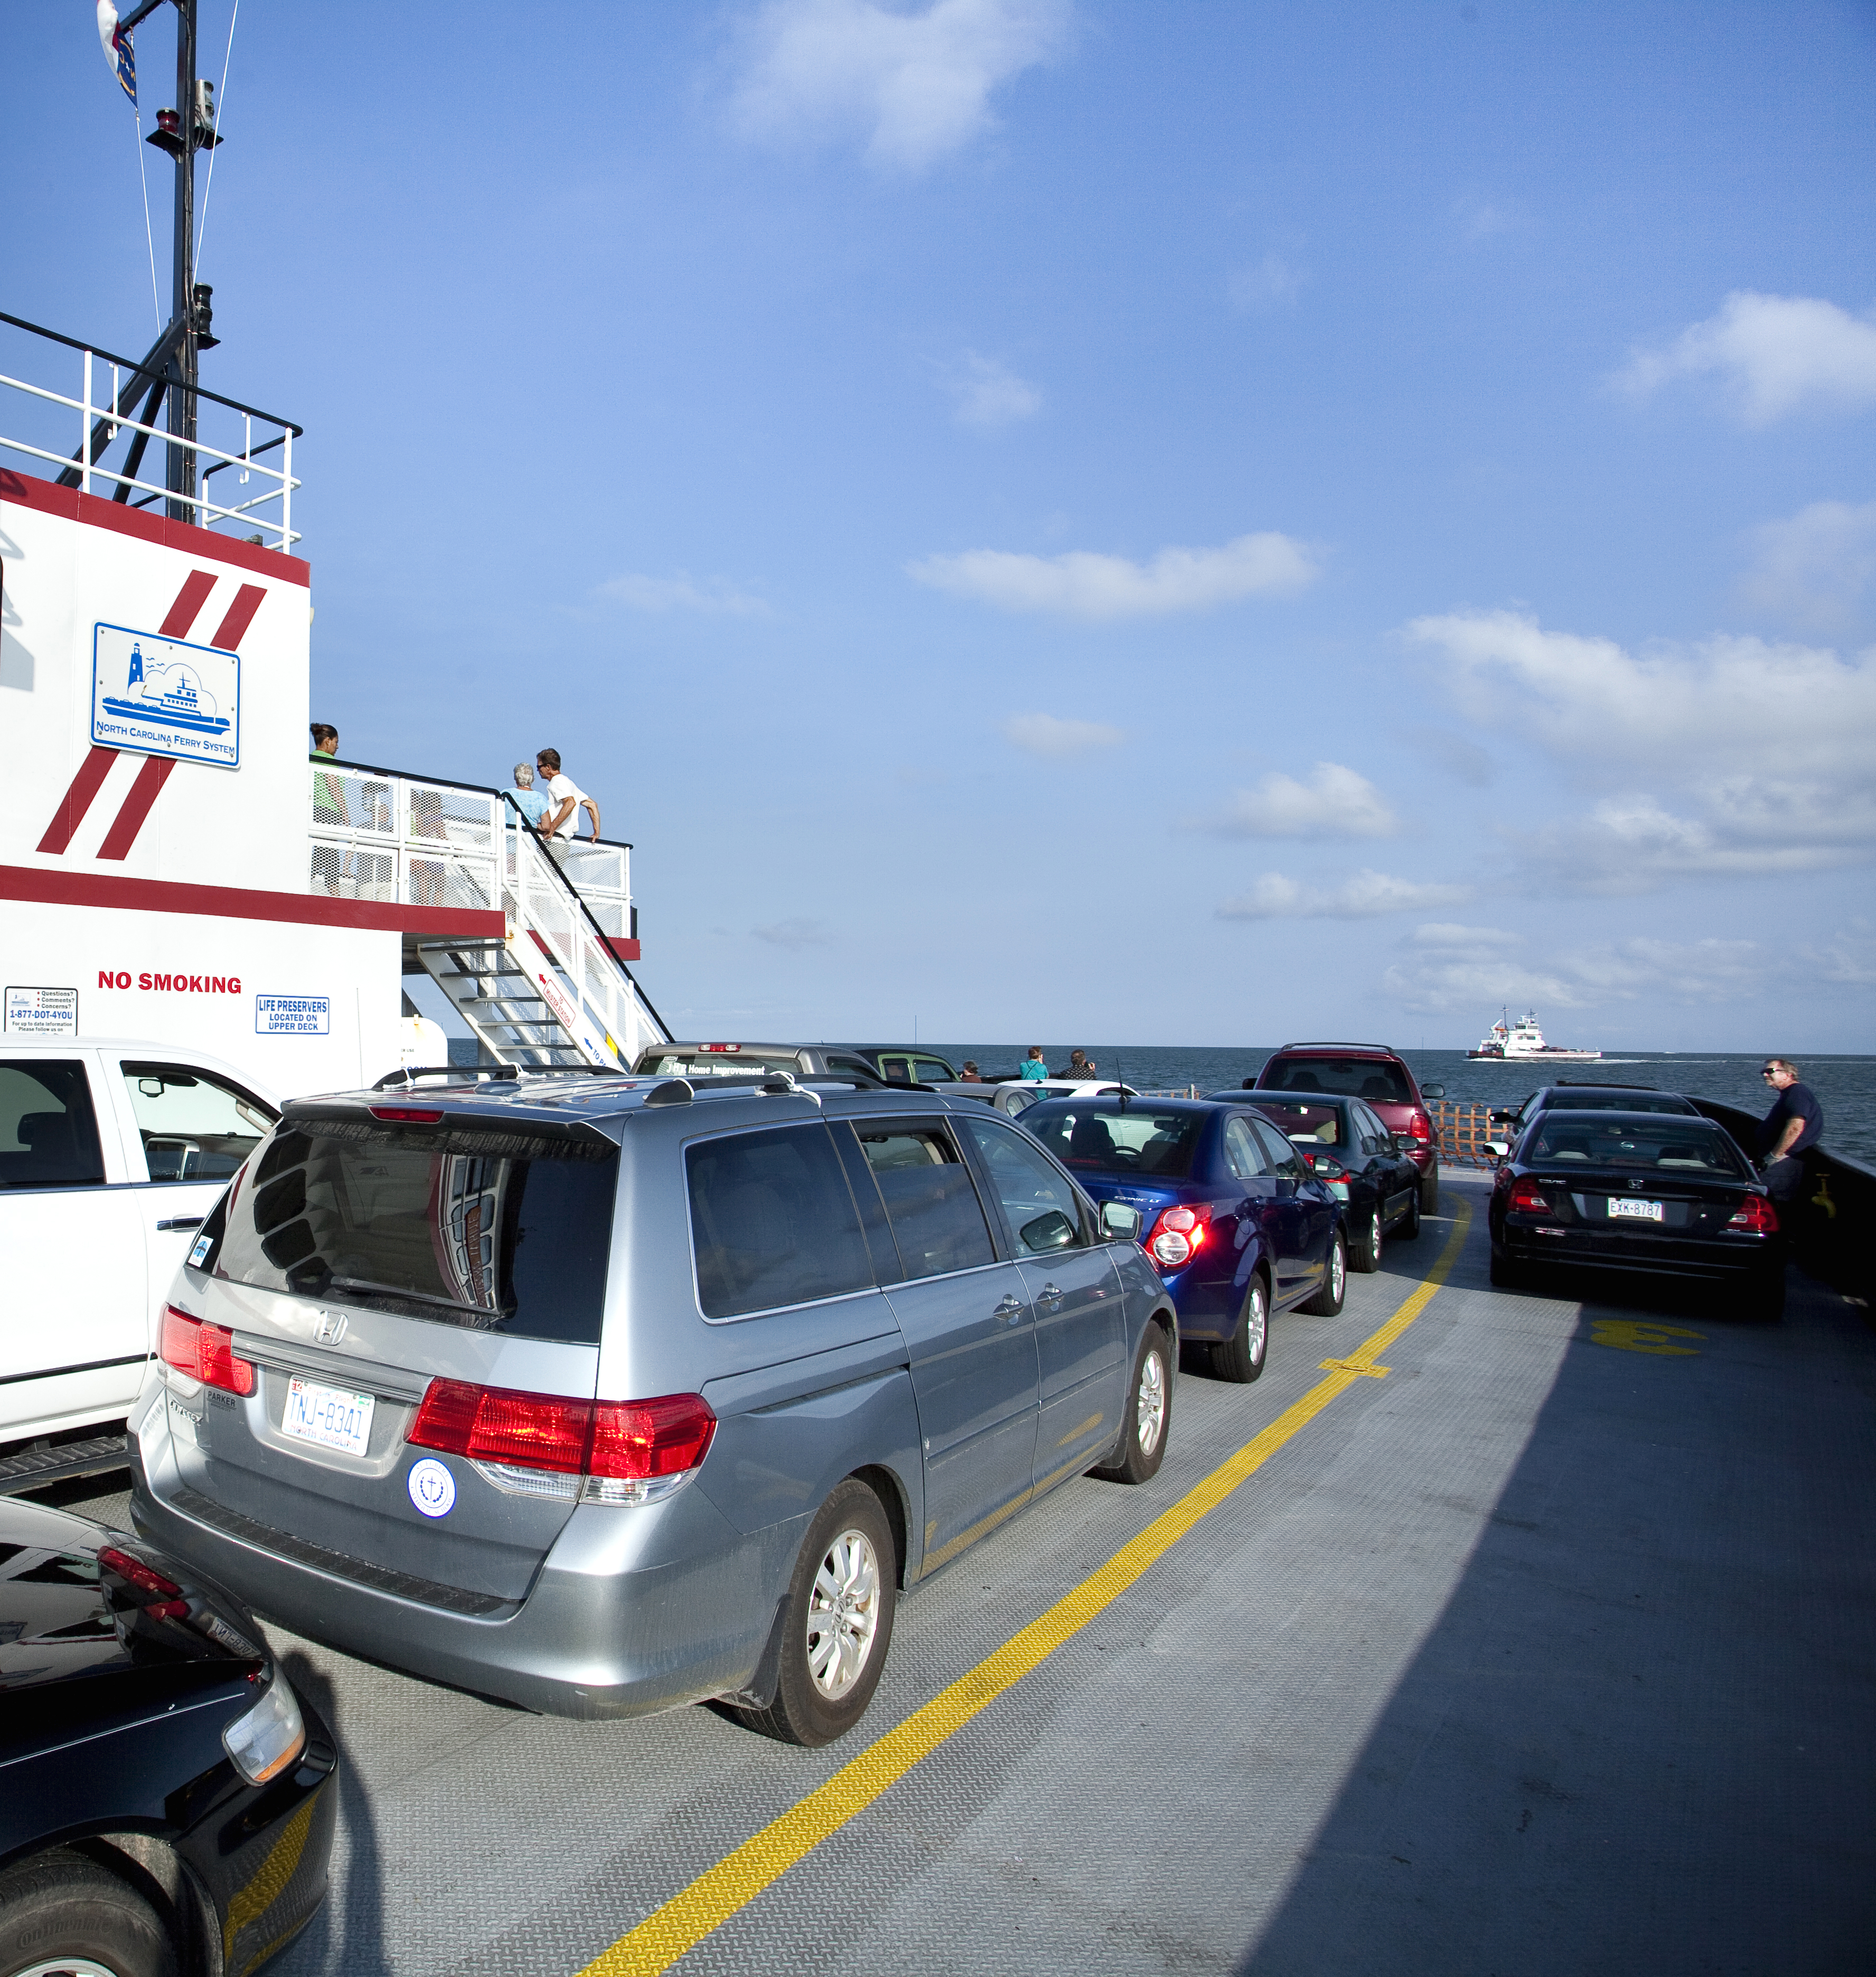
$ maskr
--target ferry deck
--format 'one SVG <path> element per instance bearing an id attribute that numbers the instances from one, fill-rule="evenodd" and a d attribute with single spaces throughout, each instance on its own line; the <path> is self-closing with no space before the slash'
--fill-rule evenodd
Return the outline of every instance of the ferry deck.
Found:
<path id="1" fill-rule="evenodd" d="M 980 1543 L 902 1603 L 884 1684 L 857 1731 L 821 1752 L 771 1744 L 705 1707 L 612 1725 L 545 1720 L 408 1679 L 273 1632 L 292 1678 L 333 1724 L 343 1751 L 343 1806 L 329 1905 L 273 1967 L 285 1977 L 543 1977 L 662 1971 L 1185 1972 L 1386 1976 L 1864 1972 L 1876 1964 L 1876 1583 L 1871 1547 L 1876 1344 L 1864 1308 L 1794 1270 L 1785 1322 L 1762 1328 L 1714 1316 L 1698 1295 L 1590 1302 L 1488 1286 L 1485 1177 L 1448 1170 L 1439 1218 L 1350 1286 L 1341 1316 L 1279 1320 L 1266 1376 L 1248 1388 L 1182 1377 L 1163 1470 L 1138 1490 L 1078 1478 Z M 125 1513 L 102 1478 L 59 1497 L 109 1521 Z"/>

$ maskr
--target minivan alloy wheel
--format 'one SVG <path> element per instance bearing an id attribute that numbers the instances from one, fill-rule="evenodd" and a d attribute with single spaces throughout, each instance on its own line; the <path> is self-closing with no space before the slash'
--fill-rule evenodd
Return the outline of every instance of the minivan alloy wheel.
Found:
<path id="1" fill-rule="evenodd" d="M 1150 1458 L 1158 1448 L 1164 1426 L 1167 1401 L 1165 1363 L 1159 1354 L 1149 1352 L 1141 1362 L 1135 1418 L 1135 1432 L 1142 1457 Z"/>
<path id="2" fill-rule="evenodd" d="M 827 1549 L 817 1573 L 807 1620 L 807 1655 L 810 1671 L 818 1692 L 832 1701 L 847 1695 L 865 1668 L 877 1632 L 882 1578 L 879 1560 L 865 1533 L 850 1528 L 837 1535 Z"/>

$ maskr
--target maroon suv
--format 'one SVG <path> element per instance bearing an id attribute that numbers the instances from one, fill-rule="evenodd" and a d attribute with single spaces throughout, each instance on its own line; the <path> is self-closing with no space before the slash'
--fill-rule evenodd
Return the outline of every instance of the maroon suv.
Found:
<path id="1" fill-rule="evenodd" d="M 1437 1212 L 1438 1178 L 1437 1142 L 1421 1090 L 1411 1069 L 1398 1054 L 1384 1045 L 1333 1041 L 1300 1041 L 1285 1045 L 1268 1058 L 1254 1081 L 1246 1081 L 1247 1088 L 1296 1093 L 1315 1091 L 1357 1097 L 1373 1109 L 1394 1133 L 1408 1136 L 1409 1150 L 1420 1170 L 1420 1213 L 1429 1216 Z M 1428 1086 L 1425 1097 L 1443 1097 L 1444 1087 Z"/>

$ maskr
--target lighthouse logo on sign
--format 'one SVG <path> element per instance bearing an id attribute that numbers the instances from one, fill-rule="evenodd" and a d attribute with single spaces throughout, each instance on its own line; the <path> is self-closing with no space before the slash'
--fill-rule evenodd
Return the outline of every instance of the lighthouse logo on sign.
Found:
<path id="1" fill-rule="evenodd" d="M 239 767 L 239 659 L 236 654 L 101 622 L 95 625 L 91 740 L 98 745 L 233 768 Z"/>

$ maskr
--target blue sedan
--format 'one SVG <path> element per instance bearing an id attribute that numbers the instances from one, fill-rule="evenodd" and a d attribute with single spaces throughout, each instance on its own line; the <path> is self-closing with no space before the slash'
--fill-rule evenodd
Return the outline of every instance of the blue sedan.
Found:
<path id="1" fill-rule="evenodd" d="M 1173 1295 L 1182 1340 L 1207 1347 L 1217 1376 L 1240 1382 L 1257 1379 L 1266 1364 L 1270 1317 L 1286 1309 L 1332 1316 L 1343 1308 L 1347 1261 L 1342 1205 L 1274 1125 L 1248 1107 L 1206 1101 L 1128 1099 L 1108 1095 L 1047 1101 L 1030 1108 L 1020 1122 L 1066 1166 L 1097 1203 L 1118 1200 L 1141 1213 L 1141 1243 Z"/>

